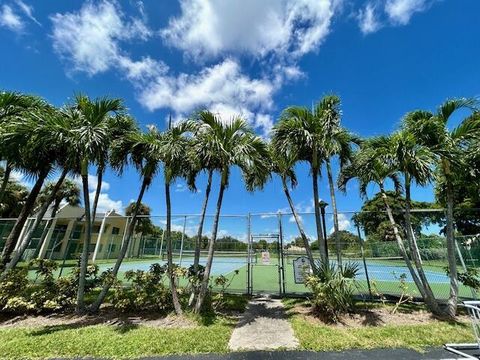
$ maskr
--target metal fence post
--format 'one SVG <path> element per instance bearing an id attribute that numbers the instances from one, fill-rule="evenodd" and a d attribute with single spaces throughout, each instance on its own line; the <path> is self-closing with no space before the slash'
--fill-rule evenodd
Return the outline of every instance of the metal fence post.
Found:
<path id="1" fill-rule="evenodd" d="M 455 238 L 455 244 L 457 253 L 459 257 L 460 262 L 464 271 L 467 272 L 467 268 L 462 254 L 459 245 Z M 477 300 L 477 294 L 475 290 L 476 289 L 470 288 L 472 295 L 473 299 Z"/>
<path id="2" fill-rule="evenodd" d="M 186 229 L 187 216 L 184 217 L 183 230 L 181 240 L 180 249 L 179 262 L 180 267 L 182 263 L 183 248 L 184 244 L 184 240 Z"/>
<path id="3" fill-rule="evenodd" d="M 247 270 L 247 293 L 248 295 L 252 295 L 252 274 L 251 276 L 252 270 L 252 249 L 251 228 L 251 215 L 252 214 L 248 213 L 247 218 Z"/>
<path id="4" fill-rule="evenodd" d="M 282 218 L 282 214 L 279 210 L 278 215 L 279 237 L 279 251 L 280 257 L 281 281 L 282 285 L 281 286 L 281 295 L 285 295 L 286 291 L 286 290 L 285 267 L 283 245 L 283 235 Z"/>
<path id="5" fill-rule="evenodd" d="M 363 242 L 364 242 L 361 236 L 361 234 L 360 229 L 358 224 L 356 224 L 357 231 L 359 240 L 361 253 L 363 264 L 367 282 L 368 289 L 370 297 L 370 299 L 374 299 L 373 298 L 370 281 L 369 276 L 368 269 L 365 256 Z"/>

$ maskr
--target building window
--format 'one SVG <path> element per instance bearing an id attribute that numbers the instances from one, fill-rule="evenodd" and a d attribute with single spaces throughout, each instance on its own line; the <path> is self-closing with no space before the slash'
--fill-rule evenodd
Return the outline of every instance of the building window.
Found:
<path id="1" fill-rule="evenodd" d="M 113 227 L 112 230 L 112 235 L 118 235 L 120 232 L 120 228 L 116 227 Z"/>
<path id="2" fill-rule="evenodd" d="M 92 229 L 92 233 L 98 234 L 100 230 L 100 225 L 94 225 Z"/>

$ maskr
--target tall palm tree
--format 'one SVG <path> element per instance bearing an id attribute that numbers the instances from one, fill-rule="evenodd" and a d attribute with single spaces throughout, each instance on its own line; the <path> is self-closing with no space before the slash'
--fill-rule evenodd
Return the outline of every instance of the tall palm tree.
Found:
<path id="1" fill-rule="evenodd" d="M 292 188 L 296 187 L 297 183 L 297 178 L 294 169 L 296 159 L 290 152 L 283 153 L 275 147 L 276 139 L 273 138 L 269 148 L 272 170 L 275 173 L 280 177 L 282 183 L 282 187 L 301 237 L 312 269 L 316 270 L 316 265 L 310 245 L 309 240 L 305 232 L 301 218 L 298 213 L 290 193 L 289 186 Z"/>
<path id="2" fill-rule="evenodd" d="M 189 156 L 185 156 L 189 151 L 192 145 L 192 138 L 185 135 L 192 134 L 197 125 L 192 121 L 184 121 L 172 126 L 160 136 L 162 145 L 160 155 L 163 163 L 164 173 L 164 182 L 166 206 L 166 223 L 165 236 L 167 247 L 167 268 L 170 282 L 170 286 L 174 308 L 177 314 L 182 314 L 182 309 L 180 303 L 176 286 L 176 277 L 174 271 L 173 262 L 171 230 L 171 204 L 170 189 L 171 185 L 176 179 L 180 177 L 189 179 L 192 171 L 194 167 Z M 189 186 L 194 186 L 190 182 Z"/>
<path id="3" fill-rule="evenodd" d="M 208 244 L 208 255 L 204 273 L 195 307 L 195 312 L 200 312 L 207 292 L 210 276 L 218 230 L 221 209 L 225 190 L 228 186 L 231 166 L 237 166 L 242 170 L 246 184 L 247 190 L 252 191 L 257 187 L 262 187 L 269 176 L 268 151 L 267 147 L 260 137 L 256 136 L 251 128 L 247 125 L 246 121 L 238 117 L 234 118 L 230 121 L 225 123 L 217 116 L 203 118 L 196 131 L 195 152 L 199 158 L 206 158 L 210 154 L 217 152 L 221 167 L 220 176 L 220 184 L 212 230 L 212 234 Z"/>
<path id="4" fill-rule="evenodd" d="M 322 263 L 328 262 L 328 255 L 322 230 L 322 225 L 320 211 L 320 202 L 318 186 L 318 180 L 320 173 L 322 161 L 324 160 L 324 150 L 323 145 L 324 139 L 322 122 L 317 111 L 302 107 L 293 106 L 284 110 L 279 121 L 273 128 L 273 136 L 277 139 L 278 147 L 284 152 L 289 151 L 294 154 L 298 161 L 304 161 L 309 162 L 312 181 L 317 239 L 318 240 L 321 259 Z"/>
<path id="5" fill-rule="evenodd" d="M 428 147 L 435 156 L 437 171 L 441 180 L 445 184 L 446 202 L 447 206 L 446 217 L 446 230 L 448 262 L 450 281 L 450 294 L 447 304 L 446 312 L 451 317 L 455 317 L 458 300 L 458 277 L 456 259 L 456 242 L 454 234 L 454 219 L 453 210 L 454 206 L 453 189 L 454 178 L 457 171 L 468 171 L 468 164 L 462 163 L 462 154 L 470 141 L 480 137 L 480 115 L 477 111 L 462 121 L 458 126 L 451 130 L 447 126 L 452 115 L 462 109 L 475 110 L 477 103 L 476 99 L 462 99 L 445 100 L 434 114 L 426 111 L 418 112 L 415 116 L 405 117 L 405 127 L 413 133 L 418 142 Z"/>
<path id="6" fill-rule="evenodd" d="M 412 225 L 411 216 L 411 186 L 413 181 L 420 186 L 425 186 L 433 180 L 433 167 L 434 157 L 431 151 L 426 147 L 418 143 L 414 135 L 406 129 L 404 129 L 392 135 L 391 142 L 391 155 L 395 166 L 402 175 L 404 181 L 405 199 L 405 232 L 410 248 L 410 252 L 425 292 L 425 301 L 427 305 L 433 313 L 440 314 L 441 312 L 430 285 L 424 270 L 420 253 Z M 407 117 L 416 116 L 416 113 L 409 113 Z"/>
<path id="7" fill-rule="evenodd" d="M 13 118 L 21 115 L 22 113 L 34 111 L 45 106 L 45 103 L 40 98 L 15 92 L 0 92 L 0 125 L 4 124 Z M 0 203 L 2 203 L 3 197 L 12 171 L 14 167 L 16 150 L 13 154 L 5 151 L 5 149 L 0 143 L 0 161 L 5 161 L 5 166 L 0 187 Z"/>
<path id="8" fill-rule="evenodd" d="M 135 121 L 129 116 L 122 113 L 118 113 L 118 109 L 117 112 L 114 116 L 109 116 L 105 119 L 110 123 L 108 127 L 108 136 L 103 150 L 105 151 L 99 153 L 96 160 L 97 168 L 97 181 L 96 188 L 92 205 L 92 219 L 95 219 L 96 216 L 99 198 L 101 192 L 103 181 L 103 177 L 109 161 L 109 156 L 110 148 L 109 144 L 113 143 L 116 139 L 120 139 L 130 132 L 135 131 L 136 127 Z"/>
<path id="9" fill-rule="evenodd" d="M 339 185 L 340 189 L 344 190 L 349 180 L 355 178 L 359 181 L 360 196 L 366 197 L 366 190 L 369 184 L 373 182 L 379 187 L 389 221 L 393 229 L 395 238 L 401 254 L 417 287 L 423 298 L 425 298 L 425 290 L 410 260 L 397 224 L 394 218 L 393 213 L 388 201 L 388 197 L 385 188 L 385 181 L 390 178 L 397 192 L 401 189 L 400 181 L 398 177 L 397 170 L 390 154 L 391 144 L 391 138 L 383 136 L 367 139 L 362 145 L 360 149 L 355 155 L 351 163 L 343 168 L 339 178 Z"/>
<path id="10" fill-rule="evenodd" d="M 341 246 L 339 237 L 340 233 L 337 204 L 336 200 L 335 189 L 331 165 L 331 159 L 338 156 L 339 162 L 340 170 L 351 160 L 353 152 L 353 144 L 359 144 L 359 138 L 353 135 L 340 125 L 341 115 L 341 102 L 339 97 L 335 95 L 327 95 L 320 100 L 316 106 L 315 111 L 320 120 L 323 134 L 322 146 L 324 153 L 323 158 L 325 159 L 325 163 L 333 212 L 333 217 L 334 233 L 338 265 L 342 266 Z"/>
<path id="11" fill-rule="evenodd" d="M 141 177 L 142 181 L 139 193 L 132 209 L 131 218 L 127 228 L 127 232 L 111 274 L 112 279 L 116 278 L 121 265 L 126 255 L 138 220 L 138 216 L 142 214 L 142 200 L 145 192 L 151 184 L 160 167 L 160 154 L 162 150 L 161 136 L 155 128 L 150 128 L 149 132 L 143 133 L 136 131 L 132 131 L 122 139 L 117 139 L 113 144 L 111 152 L 111 163 L 116 170 L 121 174 L 126 164 L 131 163 L 137 170 Z M 91 308 L 91 312 L 97 312 L 104 300 L 113 282 L 108 280 L 104 285 L 100 293 Z"/>
<path id="12" fill-rule="evenodd" d="M 218 152 L 214 151 L 210 153 L 206 151 L 200 153 L 202 158 L 197 158 L 197 154 L 192 150 L 192 154 L 188 154 L 193 158 L 194 165 L 196 162 L 196 167 L 200 170 L 207 171 L 207 181 L 204 199 L 202 205 L 199 223 L 195 240 L 194 260 L 193 265 L 195 274 L 196 272 L 197 274 L 200 257 L 201 242 L 202 238 L 205 219 L 212 186 L 213 172 L 221 170 L 221 160 L 218 156 Z M 204 122 L 207 123 L 211 122 L 215 116 L 214 114 L 207 110 L 203 110 L 196 114 L 195 118 L 200 124 Z M 199 142 L 208 138 L 204 137 L 200 137 L 195 139 L 197 143 L 196 148 L 203 146 Z M 195 172 L 191 173 L 195 176 Z"/>
<path id="13" fill-rule="evenodd" d="M 72 145 L 76 152 L 76 162 L 79 166 L 82 183 L 83 199 L 85 211 L 86 232 L 84 238 L 80 261 L 80 270 L 77 297 L 76 312 L 81 313 L 85 312 L 84 295 L 90 243 L 92 235 L 92 221 L 90 205 L 89 191 L 88 172 L 90 164 L 98 164 L 98 159 L 102 157 L 108 150 L 111 123 L 110 118 L 113 114 L 124 111 L 123 102 L 119 99 L 102 98 L 93 100 L 84 95 L 77 95 L 73 106 L 69 113 L 77 124 L 76 128 L 72 130 Z"/>
<path id="14" fill-rule="evenodd" d="M 12 253 L 18 241 L 23 228 L 28 217 L 34 208 L 35 202 L 44 182 L 54 167 L 59 153 L 59 141 L 51 136 L 46 125 L 49 121 L 49 119 L 56 118 L 56 110 L 49 106 L 45 107 L 34 112 L 22 114 L 22 117 L 18 117 L 5 123 L 0 129 L 0 141 L 9 153 L 16 153 L 16 168 L 22 171 L 35 179 L 34 184 L 6 241 L 2 253 L 0 268 L 5 269 L 6 265 L 10 262 Z"/>

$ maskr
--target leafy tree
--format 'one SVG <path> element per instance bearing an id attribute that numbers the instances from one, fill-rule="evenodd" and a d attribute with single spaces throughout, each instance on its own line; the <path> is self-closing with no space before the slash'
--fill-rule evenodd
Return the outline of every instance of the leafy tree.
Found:
<path id="1" fill-rule="evenodd" d="M 361 196 L 366 198 L 366 190 L 368 186 L 372 182 L 378 186 L 380 190 L 380 194 L 384 203 L 386 213 L 393 230 L 396 241 L 401 254 L 417 287 L 425 299 L 425 291 L 422 283 L 419 278 L 417 273 L 414 268 L 406 250 L 403 239 L 389 203 L 387 193 L 385 189 L 385 180 L 390 179 L 398 193 L 401 187 L 396 168 L 389 153 L 391 146 L 391 138 L 382 136 L 369 139 L 364 142 L 350 164 L 344 168 L 339 179 L 339 187 L 344 190 L 348 181 L 355 178 L 359 181 L 359 187 Z"/>
<path id="2" fill-rule="evenodd" d="M 309 240 L 305 232 L 303 224 L 290 194 L 289 184 L 291 188 L 295 188 L 297 184 L 297 180 L 294 167 L 296 159 L 292 152 L 288 150 L 283 151 L 281 148 L 281 139 L 277 139 L 275 132 L 269 150 L 271 162 L 271 168 L 272 172 L 277 174 L 280 178 L 282 183 L 282 187 L 291 211 L 302 240 L 302 247 L 304 247 L 312 269 L 316 269 L 316 266 Z"/>
<path id="3" fill-rule="evenodd" d="M 143 203 L 140 203 L 138 213 L 137 211 L 137 216 L 136 231 L 145 234 L 154 234 L 156 231 L 150 217 L 151 213 L 151 210 L 149 206 Z M 125 216 L 134 216 L 136 207 L 136 202 L 132 201 L 125 209 Z"/>
<path id="4" fill-rule="evenodd" d="M 395 240 L 394 238 L 382 236 L 384 234 L 383 230 L 386 228 L 384 224 L 389 222 L 385 207 L 383 198 L 381 193 L 379 192 L 370 199 L 366 200 L 363 204 L 360 211 L 352 217 L 353 221 L 363 229 L 368 237 L 380 240 Z M 405 218 L 405 198 L 399 192 L 393 191 L 386 191 L 387 197 L 387 201 L 398 224 L 404 227 L 406 223 Z M 425 213 L 421 212 L 417 213 L 411 215 L 411 222 L 414 233 L 418 235 L 423 227 L 437 220 L 437 217 L 426 211 Z M 432 209 L 436 205 L 428 202 L 411 201 L 411 207 L 415 209 Z M 394 230 L 390 227 L 392 231 Z"/>
<path id="5" fill-rule="evenodd" d="M 0 218 L 14 218 L 18 216 L 25 202 L 29 192 L 27 188 L 21 184 L 11 179 L 10 178 L 7 182 L 4 192 L 3 199 L 0 203 Z M 0 177 L 3 177 L 4 169 L 0 167 Z"/>
<path id="6" fill-rule="evenodd" d="M 324 153 L 323 157 L 325 162 L 326 169 L 333 212 L 334 238 L 334 242 L 336 245 L 337 261 L 339 266 L 342 267 L 341 246 L 341 241 L 338 235 L 340 230 L 339 226 L 338 213 L 335 191 L 335 185 L 331 165 L 331 158 L 338 157 L 340 168 L 341 169 L 351 160 L 353 151 L 353 145 L 360 142 L 359 138 L 353 135 L 347 130 L 341 126 L 340 122 L 341 116 L 341 102 L 339 97 L 335 95 L 327 95 L 321 99 L 317 105 L 315 111 L 320 119 L 323 133 L 322 145 Z"/>
<path id="7" fill-rule="evenodd" d="M 406 117 L 405 122 L 405 128 L 413 134 L 419 143 L 429 148 L 434 155 L 438 178 L 444 183 L 445 189 L 446 219 L 446 230 L 448 263 L 450 282 L 450 294 L 447 304 L 447 312 L 449 316 L 454 317 L 456 313 L 458 298 L 458 277 L 456 259 L 456 249 L 454 231 L 454 183 L 458 173 L 469 171 L 469 165 L 464 163 L 466 150 L 470 142 L 479 138 L 480 126 L 480 113 L 476 112 L 466 118 L 456 127 L 452 129 L 449 128 L 449 121 L 452 115 L 460 110 L 466 110 L 474 109 L 478 102 L 474 99 L 454 99 L 443 102 L 435 113 L 425 111 L 417 112 L 416 116 Z M 478 153 L 478 148 L 474 151 Z"/>
<path id="8" fill-rule="evenodd" d="M 108 151 L 111 127 L 111 116 L 124 110 L 122 102 L 120 99 L 101 98 L 92 100 L 88 97 L 80 94 L 75 97 L 75 103 L 72 105 L 67 113 L 72 121 L 72 130 L 69 135 L 71 136 L 71 149 L 76 152 L 75 159 L 75 163 L 79 168 L 82 181 L 83 200 L 85 211 L 86 232 L 84 238 L 81 256 L 79 282 L 77 297 L 77 305 L 76 309 L 77 313 L 85 313 L 85 307 L 84 297 L 85 289 L 85 283 L 89 252 L 89 247 L 92 235 L 92 220 L 89 193 L 88 171 L 91 164 L 98 164 L 102 158 Z"/>
<path id="9" fill-rule="evenodd" d="M 204 273 L 195 307 L 197 313 L 201 311 L 208 287 L 213 259 L 224 192 L 228 186 L 231 167 L 238 166 L 243 173 L 247 190 L 252 191 L 257 187 L 262 187 L 269 176 L 268 153 L 266 145 L 260 137 L 254 135 L 252 129 L 248 127 L 246 121 L 240 118 L 234 118 L 226 123 L 216 116 L 202 119 L 202 124 L 197 128 L 194 149 L 197 158 L 205 158 L 214 151 L 218 151 L 218 164 L 220 168 L 220 184 L 212 230 L 212 235 L 208 247 L 208 255 Z"/>
<path id="10" fill-rule="evenodd" d="M 130 213 L 131 219 L 127 229 L 127 233 L 114 266 L 109 276 L 109 280 L 105 282 L 101 291 L 91 308 L 91 312 L 97 312 L 104 300 L 109 290 L 117 276 L 121 265 L 126 255 L 136 224 L 138 217 L 141 213 L 147 211 L 146 207 L 142 207 L 142 200 L 145 192 L 151 184 L 155 175 L 158 173 L 160 165 L 160 159 L 159 155 L 162 148 L 158 131 L 152 127 L 147 133 L 143 133 L 136 131 L 131 131 L 122 138 L 118 139 L 113 143 L 111 151 L 111 162 L 113 167 L 121 174 L 125 166 L 130 163 L 136 168 L 140 175 L 142 181 L 138 196 L 134 205 L 127 208 Z"/>
<path id="11" fill-rule="evenodd" d="M 328 262 L 327 250 L 324 243 L 319 201 L 318 178 L 320 174 L 321 165 L 324 160 L 325 155 L 324 140 L 324 129 L 320 112 L 315 109 L 311 110 L 305 107 L 292 106 L 283 111 L 280 120 L 273 128 L 273 135 L 276 140 L 276 149 L 280 150 L 283 154 L 291 152 L 293 157 L 296 161 L 306 161 L 310 166 L 310 173 L 312 177 L 312 183 L 316 225 L 317 239 L 320 244 L 320 251 L 322 263 Z"/>

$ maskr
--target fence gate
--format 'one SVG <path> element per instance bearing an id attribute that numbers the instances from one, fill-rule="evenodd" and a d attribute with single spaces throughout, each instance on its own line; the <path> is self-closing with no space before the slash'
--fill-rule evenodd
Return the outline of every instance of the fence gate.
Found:
<path id="1" fill-rule="evenodd" d="M 281 295 L 285 294 L 285 285 L 284 262 L 282 238 L 279 234 L 256 234 L 250 236 L 248 254 L 248 294 L 261 294 L 263 293 Z"/>

